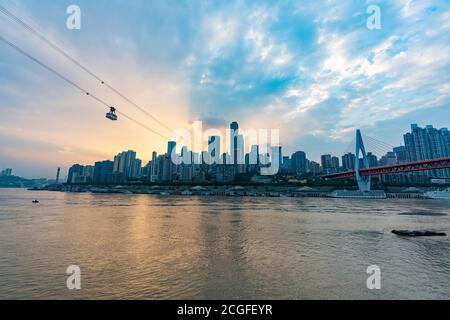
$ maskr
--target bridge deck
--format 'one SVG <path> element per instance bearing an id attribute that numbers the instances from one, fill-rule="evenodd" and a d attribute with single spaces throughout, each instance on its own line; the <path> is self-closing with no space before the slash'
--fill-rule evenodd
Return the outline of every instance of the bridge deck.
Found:
<path id="1" fill-rule="evenodd" d="M 386 166 L 375 167 L 362 169 L 360 171 L 361 176 L 371 176 L 392 174 L 401 173 L 432 170 L 442 169 L 446 169 L 450 168 L 450 157 L 444 158 L 436 159 L 414 162 L 394 165 Z M 349 171 L 347 172 L 343 172 L 325 175 L 322 176 L 322 178 L 329 179 L 342 179 L 355 177 L 355 171 Z"/>

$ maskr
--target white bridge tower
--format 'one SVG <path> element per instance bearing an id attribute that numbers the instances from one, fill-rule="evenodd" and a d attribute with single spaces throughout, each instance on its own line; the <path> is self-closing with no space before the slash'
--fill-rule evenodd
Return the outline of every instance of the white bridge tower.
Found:
<path id="1" fill-rule="evenodd" d="M 355 172 L 356 178 L 358 185 L 360 191 L 365 192 L 371 192 L 371 176 L 362 177 L 360 173 L 360 153 L 361 151 L 363 163 L 365 168 L 369 168 L 369 160 L 368 160 L 360 130 L 358 129 L 356 132 L 356 151 L 355 168 Z"/>

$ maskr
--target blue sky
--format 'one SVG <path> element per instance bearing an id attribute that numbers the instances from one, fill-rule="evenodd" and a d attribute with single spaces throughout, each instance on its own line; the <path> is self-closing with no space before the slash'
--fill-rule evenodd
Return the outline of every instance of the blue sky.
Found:
<path id="1" fill-rule="evenodd" d="M 340 156 L 353 138 L 355 128 L 361 128 L 365 134 L 395 145 L 402 144 L 402 134 L 408 130 L 410 123 L 433 124 L 438 127 L 450 127 L 450 4 L 449 0 L 347 1 L 127 1 L 109 0 L 79 1 L 26 1 L 0 0 L 1 4 L 28 22 L 77 58 L 173 128 L 185 127 L 194 120 L 202 120 L 208 125 L 221 128 L 237 119 L 243 127 L 280 129 L 281 140 L 287 155 L 296 150 L 304 150 L 312 160 L 318 160 L 320 154 L 330 153 Z M 32 63 L 0 43 L 0 167 L 13 167 L 17 174 L 28 176 L 51 176 L 58 165 L 65 167 L 76 162 L 85 163 L 110 158 L 117 152 L 127 149 L 137 150 L 140 158 L 148 160 L 153 150 L 165 151 L 165 142 L 133 124 L 121 122 L 113 126 L 103 119 L 105 110 Z M 12 41 L 157 130 L 163 130 L 120 100 L 27 33 L 0 15 L 0 34 Z M 66 29 L 66 8 L 73 3 L 81 7 L 82 30 Z M 377 30 L 366 29 L 367 7 L 376 3 L 381 9 L 382 28 Z"/>

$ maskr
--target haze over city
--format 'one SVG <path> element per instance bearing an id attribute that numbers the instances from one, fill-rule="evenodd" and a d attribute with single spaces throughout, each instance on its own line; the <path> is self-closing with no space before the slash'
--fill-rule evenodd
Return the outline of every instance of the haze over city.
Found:
<path id="1" fill-rule="evenodd" d="M 78 1 L 82 15 L 82 30 L 67 30 L 66 25 L 68 1 L 45 2 L 4 1 L 0 3 L 13 11 L 146 109 L 171 128 L 189 128 L 193 121 L 201 120 L 205 126 L 225 130 L 231 121 L 238 121 L 243 128 L 280 128 L 281 143 L 287 156 L 297 150 L 304 150 L 312 160 L 318 161 L 323 153 L 341 155 L 354 137 L 355 128 L 360 128 L 364 133 L 396 146 L 403 143 L 403 133 L 407 132 L 411 123 L 432 124 L 439 128 L 448 126 L 450 115 L 450 44 L 448 40 L 450 5 L 447 1 L 306 1 L 266 1 L 257 3 L 200 1 L 150 1 Z M 135 150 L 143 161 L 150 160 L 152 151 L 165 152 L 167 141 L 124 119 L 114 124 L 104 118 L 105 108 L 88 99 L 53 75 L 0 43 L 0 168 L 14 167 L 15 174 L 28 177 L 53 177 L 58 166 L 67 169 L 72 163 L 90 163 L 103 159 L 109 159 L 122 150 Z M 170 132 L 135 109 L 127 102 L 113 94 L 59 55 L 2 16 L 0 20 L 2 35 L 110 103 L 157 131 L 170 136 Z M 380 30 L 366 29 L 366 8 L 371 2 L 381 7 L 382 25 Z"/>

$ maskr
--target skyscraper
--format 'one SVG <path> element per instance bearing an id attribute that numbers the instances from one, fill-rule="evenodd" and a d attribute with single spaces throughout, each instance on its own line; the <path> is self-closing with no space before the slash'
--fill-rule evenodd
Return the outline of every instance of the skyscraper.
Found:
<path id="1" fill-rule="evenodd" d="M 220 159 L 221 150 L 220 149 L 220 136 L 212 136 L 208 138 L 208 151 L 209 155 L 211 158 L 211 163 L 215 163 L 215 164 L 219 163 Z"/>
<path id="2" fill-rule="evenodd" d="M 356 154 L 348 153 L 342 156 L 342 166 L 345 171 L 350 171 L 355 169 Z"/>
<path id="3" fill-rule="evenodd" d="M 250 165 L 258 165 L 259 163 L 259 145 L 252 145 L 251 148 L 249 156 L 249 161 Z"/>
<path id="4" fill-rule="evenodd" d="M 237 122 L 232 122 L 230 126 L 230 152 L 232 160 L 232 164 L 236 165 L 238 162 L 238 142 L 239 126 Z"/>
<path id="5" fill-rule="evenodd" d="M 7 169 L 1 171 L 1 172 L 0 176 L 4 177 L 8 177 L 12 176 L 12 170 L 11 168 L 7 168 Z"/>
<path id="6" fill-rule="evenodd" d="M 106 183 L 110 182 L 111 177 L 110 177 L 113 172 L 114 163 L 111 161 L 107 160 L 107 161 L 96 162 L 94 167 L 93 182 L 94 183 Z"/>
<path id="7" fill-rule="evenodd" d="M 152 158 L 150 172 L 150 181 L 153 182 L 157 180 L 157 152 L 154 151 L 152 154 Z"/>
<path id="8" fill-rule="evenodd" d="M 339 158 L 334 156 L 331 159 L 331 167 L 334 172 L 338 172 L 340 167 L 340 165 Z"/>
<path id="9" fill-rule="evenodd" d="M 168 142 L 167 155 L 171 156 L 173 151 L 176 150 L 176 142 L 174 141 L 170 141 Z"/>
<path id="10" fill-rule="evenodd" d="M 330 172 L 332 168 L 332 156 L 330 154 L 326 154 L 321 156 L 321 164 L 323 171 L 328 172 Z"/>
<path id="11" fill-rule="evenodd" d="M 306 153 L 302 151 L 297 151 L 292 155 L 291 160 L 292 172 L 298 175 L 306 174 L 307 170 L 307 164 Z"/>
<path id="12" fill-rule="evenodd" d="M 59 166 L 57 169 L 57 171 L 55 183 L 58 184 L 59 184 L 60 175 L 61 169 Z"/>
<path id="13" fill-rule="evenodd" d="M 142 160 L 138 159 L 135 159 L 133 166 L 132 171 L 131 177 L 135 178 L 139 178 L 141 176 L 142 166 Z"/>
<path id="14" fill-rule="evenodd" d="M 281 170 L 283 163 L 283 153 L 282 148 L 281 146 L 277 146 L 276 148 L 278 152 L 278 160 L 279 172 L 281 172 Z"/>
<path id="15" fill-rule="evenodd" d="M 309 166 L 310 168 L 310 170 L 313 176 L 315 176 L 319 175 L 321 171 L 320 164 L 316 162 L 312 161 L 311 161 Z"/>
<path id="16" fill-rule="evenodd" d="M 397 158 L 397 162 L 400 164 L 409 162 L 409 155 L 406 147 L 404 146 L 401 146 L 393 148 L 393 152 L 395 153 Z"/>
<path id="17" fill-rule="evenodd" d="M 237 137 L 237 152 L 236 173 L 244 173 L 245 171 L 245 157 L 244 140 L 244 136 L 240 134 L 238 134 Z"/>
<path id="18" fill-rule="evenodd" d="M 379 164 L 382 166 L 394 165 L 397 164 L 397 158 L 395 152 L 387 152 L 385 155 L 380 158 Z"/>
<path id="19" fill-rule="evenodd" d="M 84 168 L 83 166 L 79 164 L 76 164 L 69 168 L 67 183 L 75 183 L 75 181 L 76 177 L 82 175 L 83 173 Z"/>
<path id="20" fill-rule="evenodd" d="M 130 150 L 128 151 L 117 154 L 114 159 L 113 172 L 116 176 L 116 182 L 123 182 L 130 178 L 135 177 L 136 173 L 136 164 L 137 166 L 136 157 L 136 152 Z"/>
<path id="21" fill-rule="evenodd" d="M 367 154 L 368 164 L 369 162 L 369 167 L 374 167 L 378 166 L 378 160 L 377 156 L 370 152 L 368 152 Z"/>
<path id="22" fill-rule="evenodd" d="M 411 124 L 411 132 L 404 135 L 404 139 L 406 150 L 411 162 L 442 158 L 450 156 L 449 143 L 449 133 L 447 128 L 443 128 L 439 130 L 428 124 L 424 129 L 420 127 L 416 124 Z M 444 170 L 435 170 L 432 172 L 427 172 L 426 175 L 435 175 L 441 177 L 450 176 L 450 170 L 446 169 Z"/>

